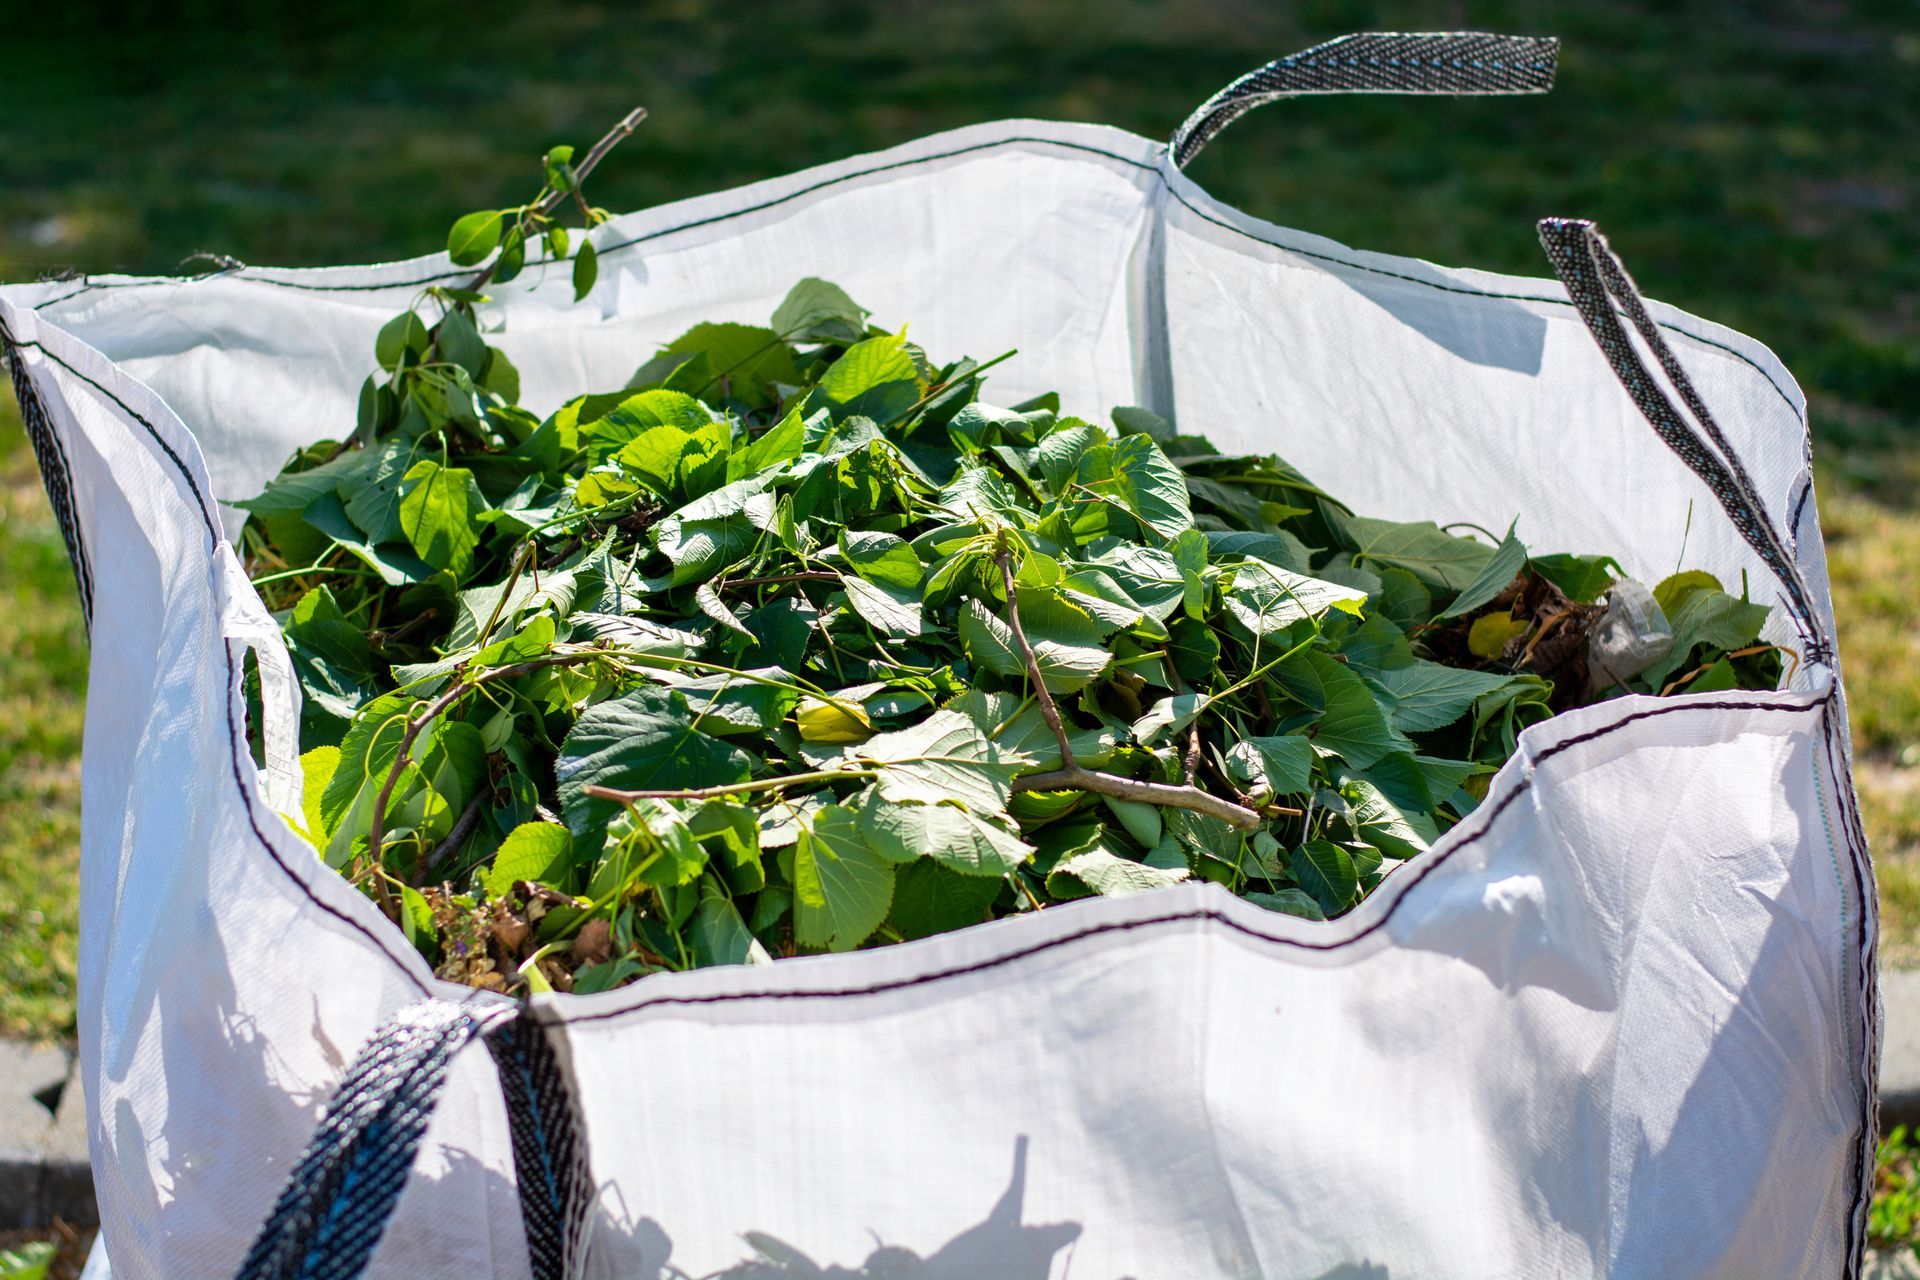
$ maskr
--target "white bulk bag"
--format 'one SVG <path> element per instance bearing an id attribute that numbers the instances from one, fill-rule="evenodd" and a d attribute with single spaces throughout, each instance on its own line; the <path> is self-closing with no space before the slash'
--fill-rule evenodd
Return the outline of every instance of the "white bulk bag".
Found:
<path id="1" fill-rule="evenodd" d="M 1099 126 L 994 122 L 615 220 L 597 231 L 599 284 L 577 304 L 562 271 L 528 270 L 493 306 L 533 408 L 609 386 L 698 319 L 763 320 L 799 276 L 825 277 L 936 353 L 1021 353 L 993 374 L 997 403 L 1055 389 L 1084 417 L 1146 403 L 1229 449 L 1277 452 L 1369 514 L 1499 524 L 1513 517 L 1534 549 L 1616 553 L 1632 576 L 1657 581 L 1680 556 L 1779 605 L 1769 635 L 1802 656 L 1784 689 L 1608 701 L 1529 728 L 1480 809 L 1343 919 L 1315 924 L 1266 912 L 1208 884 L 1085 902 L 883 950 L 651 977 L 605 995 L 540 997 L 526 1019 L 570 1073 L 591 1171 L 589 1274 L 657 1280 L 689 1276 L 1205 1280 L 1215 1277 L 1826 1276 L 1857 1273 L 1870 1185 L 1877 1037 L 1872 876 L 1855 809 L 1802 392 L 1760 343 L 1666 306 L 1640 303 L 1590 226 L 1544 227 L 1567 286 L 1358 251 L 1227 208 L 1180 172 L 1200 142 L 1252 102 L 1296 90 L 1537 88 L 1546 42 L 1426 36 L 1339 42 L 1269 66 L 1209 103 L 1173 146 Z M 277 814 L 298 791 L 287 655 L 231 549 L 239 512 L 296 447 L 347 428 L 380 324 L 454 269 L 441 257 L 329 270 L 236 269 L 198 280 L 103 277 L 0 288 L 0 326 L 91 617 L 92 661 L 84 750 L 79 1040 L 104 1241 L 117 1277 L 234 1275 L 355 1053 L 396 1010 L 438 995 L 497 1028 L 506 1001 L 440 982 L 374 905 L 323 864 Z M 381 1277 L 533 1275 L 513 1147 L 494 1063 L 470 1051 L 453 1058 L 411 1177 L 371 1262 Z M 254 770 L 238 674 L 251 647 L 265 676 L 269 768 Z"/>

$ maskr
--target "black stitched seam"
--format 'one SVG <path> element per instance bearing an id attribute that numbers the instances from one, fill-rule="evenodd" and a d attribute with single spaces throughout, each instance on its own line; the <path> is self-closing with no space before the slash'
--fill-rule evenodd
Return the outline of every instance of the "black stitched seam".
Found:
<path id="1" fill-rule="evenodd" d="M 177 453 L 148 419 L 132 409 L 114 393 L 97 381 L 79 370 L 36 340 L 15 344 L 35 348 L 80 380 L 93 387 L 117 405 L 130 417 L 140 423 L 178 469 L 198 504 L 200 516 L 216 545 L 224 536 L 208 511 L 206 501 L 191 473 Z"/>
<path id="2" fill-rule="evenodd" d="M 245 808 L 249 827 L 273 861 L 312 903 L 369 939 L 422 995 L 433 996 L 436 989 L 422 982 L 402 957 L 394 952 L 380 935 L 344 911 L 323 900 L 304 879 L 293 870 L 261 828 L 255 816 L 252 793 L 246 786 L 240 770 L 240 758 L 244 736 L 235 724 L 232 707 L 231 686 L 238 674 L 233 649 L 236 641 L 224 638 L 223 647 L 226 653 L 228 690 L 225 711 L 230 741 L 230 764 L 232 776 Z"/>
<path id="3" fill-rule="evenodd" d="M 1047 138 L 1020 136 L 975 144 L 953 150 L 884 164 L 826 179 L 756 205 L 654 231 L 597 249 L 602 257 L 654 239 L 763 211 L 845 182 L 908 167 L 1016 144 L 1049 145 L 1106 157 L 1144 171 L 1155 171 L 1155 166 L 1093 146 Z M 258 276 L 235 276 L 248 282 L 311 292 L 347 292 L 413 288 L 472 274 L 464 268 L 413 280 L 352 285 L 317 285 Z M 34 310 L 59 303 L 92 289 L 132 288 L 191 282 L 194 278 L 165 277 L 132 281 L 89 283 L 72 293 L 37 304 Z"/>
<path id="4" fill-rule="evenodd" d="M 232 774 L 247 813 L 248 824 L 271 858 L 314 904 L 364 935 L 378 947 L 422 994 L 432 994 L 433 988 L 423 984 L 401 958 L 393 953 L 380 936 L 360 922 L 320 898 L 301 876 L 296 874 L 263 832 L 255 815 L 253 797 L 246 787 L 239 771 L 240 748 L 236 743 L 230 695 L 225 710 L 229 730 Z M 104 395 L 129 416 L 142 425 L 180 472 L 200 506 L 201 519 L 215 547 L 225 538 L 206 512 L 202 495 L 182 459 L 165 441 L 151 422 L 128 405 L 115 393 L 78 370 L 59 356 L 36 341 L 16 345 L 32 346 Z M 231 639 L 223 641 L 227 657 L 229 691 L 235 676 L 235 663 Z M 207 562 L 212 565 L 214 557 L 210 550 Z"/>
<path id="5" fill-rule="evenodd" d="M 879 994 L 996 968 L 1085 938 L 1188 920 L 1206 919 L 1261 941 L 1298 950 L 1330 953 L 1360 942 L 1385 926 L 1418 883 L 1453 855 L 1485 838 L 1504 811 L 1532 788 L 1533 768 L 1528 768 L 1517 784 L 1488 809 L 1477 810 L 1474 817 L 1483 817 L 1477 829 L 1434 857 L 1388 879 L 1398 889 L 1380 917 L 1350 937 L 1324 942 L 1314 942 L 1260 931 L 1207 907 L 1134 920 L 1108 922 L 978 962 L 869 986 L 837 989 L 715 993 L 695 996 L 659 996 L 616 1009 L 566 1016 L 567 1024 L 620 1018 L 653 1006 L 733 1003 L 745 1001 L 833 998 Z M 1636 713 L 1546 747 L 1530 760 L 1533 767 L 1564 751 L 1607 735 L 1643 719 L 1684 711 L 1723 710 L 1804 713 L 1826 707 L 1835 696 L 1831 689 L 1823 698 L 1800 705 L 1723 700 L 1678 702 Z"/>
<path id="6" fill-rule="evenodd" d="M 1790 522 L 1789 533 L 1793 536 L 1797 553 L 1798 533 L 1805 508 L 1813 493 L 1814 483 L 1812 475 L 1809 473 L 1799 498 L 1794 506 Z"/>
<path id="7" fill-rule="evenodd" d="M 1847 848 L 1859 911 L 1858 950 L 1854 960 L 1860 967 L 1861 1023 L 1863 1061 L 1871 1062 L 1875 1054 L 1877 984 L 1873 975 L 1873 938 L 1867 922 L 1866 867 L 1870 866 L 1870 854 L 1850 812 L 1851 776 L 1840 769 L 1835 753 L 1835 719 L 1831 705 L 1823 717 L 1823 740 L 1829 775 L 1835 790 L 1833 804 L 1842 814 L 1842 833 Z M 1861 1134 L 1854 1163 L 1852 1203 L 1848 1223 L 1848 1278 L 1852 1280 L 1863 1266 L 1864 1232 L 1870 1189 L 1868 1167 L 1874 1146 L 1873 1123 L 1878 1101 L 1874 1080 L 1863 1065 L 1860 1076 Z M 1862 1225 L 1858 1233 L 1853 1226 L 1856 1221 Z"/>
<path id="8" fill-rule="evenodd" d="M 1572 306 L 1570 299 L 1498 292 L 1445 284 L 1266 239 L 1203 211 L 1181 194 L 1157 168 L 1104 149 L 1052 139 L 1023 136 L 1003 139 L 845 174 L 751 207 L 667 228 L 612 245 L 601 251 L 604 255 L 677 233 L 755 213 L 841 183 L 876 174 L 1004 146 L 1021 144 L 1050 145 L 1102 156 L 1133 167 L 1156 172 L 1176 200 L 1204 220 L 1240 236 L 1296 255 L 1447 292 L 1487 298 Z M 466 275 L 462 270 L 409 281 L 356 285 L 322 286 L 236 274 L 235 280 L 313 292 L 346 292 L 412 288 Z M 1804 414 L 1764 367 L 1731 345 L 1692 332 L 1669 321 L 1655 321 L 1661 328 L 1726 352 L 1762 374 L 1803 427 L 1808 424 Z M 35 312 L 93 290 L 139 287 L 188 282 L 172 276 L 153 280 L 88 284 L 68 294 L 35 305 Z"/>

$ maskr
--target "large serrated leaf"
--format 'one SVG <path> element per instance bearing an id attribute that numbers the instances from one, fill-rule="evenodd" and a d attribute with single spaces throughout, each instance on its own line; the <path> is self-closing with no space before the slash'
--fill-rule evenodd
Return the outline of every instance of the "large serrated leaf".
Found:
<path id="1" fill-rule="evenodd" d="M 879 793 L 886 800 L 926 803 L 956 802 L 985 817 L 1004 813 L 1013 779 L 1031 763 L 1028 757 L 988 740 L 967 716 L 944 708 L 909 728 L 875 736 L 847 751 L 849 759 L 876 767 Z"/>

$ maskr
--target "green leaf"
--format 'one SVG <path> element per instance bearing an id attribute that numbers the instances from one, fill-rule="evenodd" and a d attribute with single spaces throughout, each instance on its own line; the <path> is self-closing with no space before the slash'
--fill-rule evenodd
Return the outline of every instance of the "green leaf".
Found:
<path id="1" fill-rule="evenodd" d="M 1101 644 L 1104 628 L 1087 615 L 1063 604 L 1042 626 L 1027 618 L 1030 595 L 1037 604 L 1041 594 L 1019 589 L 1023 626 L 1047 688 L 1056 694 L 1076 692 L 1106 672 L 1113 655 Z M 1016 645 L 1011 626 L 970 598 L 959 612 L 958 633 L 973 661 L 998 675 L 1017 678 L 1026 676 L 1025 662 Z"/>
<path id="2" fill-rule="evenodd" d="M 0 1280 L 44 1280 L 58 1252 L 56 1245 L 48 1241 L 32 1241 L 13 1248 L 0 1249 Z"/>
<path id="3" fill-rule="evenodd" d="M 968 716 L 982 733 L 1004 750 L 1029 757 L 1033 771 L 1054 770 L 1063 764 L 1056 738 L 1036 702 L 1015 694 L 991 692 L 974 687 L 947 704 L 947 708 Z M 1111 728 L 1087 730 L 1068 723 L 1068 738 L 1077 762 L 1095 768 L 1109 761 L 1119 744 L 1119 738 Z"/>
<path id="4" fill-rule="evenodd" d="M 850 605 L 859 616 L 883 634 L 894 637 L 911 638 L 920 636 L 924 628 L 920 601 L 914 593 L 879 586 L 862 578 L 848 576 L 841 579 Z"/>
<path id="5" fill-rule="evenodd" d="M 318 498 L 336 494 L 343 485 L 349 488 L 356 487 L 374 449 L 347 450 L 328 461 L 301 471 L 284 471 L 271 480 L 259 495 L 232 504 L 254 515 L 264 518 L 301 514 Z"/>
<path id="6" fill-rule="evenodd" d="M 402 885 L 401 890 L 401 925 L 408 942 L 430 960 L 437 958 L 438 942 L 432 910 L 419 890 L 409 885 Z"/>
<path id="7" fill-rule="evenodd" d="M 1526 549 L 1510 528 L 1504 539 L 1473 579 L 1439 617 L 1446 618 L 1462 616 L 1490 602 L 1509 586 L 1525 566 L 1527 559 Z"/>
<path id="8" fill-rule="evenodd" d="M 1425 851 L 1438 836 L 1437 829 L 1424 811 L 1432 803 L 1425 793 L 1424 781 L 1410 756 L 1392 756 L 1377 763 L 1374 772 L 1378 776 L 1390 761 L 1404 761 L 1410 778 L 1416 785 L 1419 794 L 1395 797 L 1376 777 L 1349 777 L 1344 785 L 1352 796 L 1347 821 L 1359 839 L 1396 859 L 1410 858 Z"/>
<path id="9" fill-rule="evenodd" d="M 755 401 L 768 397 L 772 384 L 793 384 L 800 381 L 791 350 L 772 329 L 733 323 L 705 323 L 696 325 L 663 349 L 675 355 L 705 355 L 707 372 L 695 394 L 728 395 Z"/>
<path id="10" fill-rule="evenodd" d="M 1111 418 L 1117 432 L 1122 436 L 1136 434 L 1145 435 L 1159 443 L 1170 440 L 1174 434 L 1172 424 L 1164 417 L 1148 409 L 1132 406 L 1117 406 L 1112 410 Z"/>
<path id="11" fill-rule="evenodd" d="M 298 816 L 305 835 L 316 848 L 324 847 L 332 833 L 322 815 L 321 804 L 322 797 L 339 763 L 341 753 L 337 746 L 322 745 L 304 752 L 300 760 L 303 780 L 302 811 Z"/>
<path id="12" fill-rule="evenodd" d="M 1391 700 L 1390 717 L 1394 726 L 1406 732 L 1424 732 L 1442 728 L 1457 721 L 1479 699 L 1505 686 L 1512 677 L 1504 674 L 1451 667 L 1418 658 L 1408 666 L 1373 672 L 1368 678 Z"/>
<path id="13" fill-rule="evenodd" d="M 883 423 L 907 411 L 920 397 L 916 368 L 902 336 L 886 335 L 855 343 L 820 378 L 819 388 L 838 420 L 858 415 Z"/>
<path id="14" fill-rule="evenodd" d="M 800 457 L 805 445 L 806 431 L 804 420 L 797 408 L 788 413 L 780 422 L 752 441 L 746 448 L 733 451 L 729 458 L 728 480 L 737 480 L 758 475 L 780 464 Z"/>
<path id="15" fill-rule="evenodd" d="M 1592 603 L 1598 600 L 1617 578 L 1624 575 L 1624 570 L 1614 558 L 1609 556 L 1585 556 L 1566 554 L 1552 554 L 1531 557 L 1531 569 L 1553 584 L 1573 602 Z"/>
<path id="16" fill-rule="evenodd" d="M 842 529 L 838 535 L 839 549 L 859 576 L 879 586 L 913 592 L 919 588 L 924 572 L 921 562 L 910 544 L 890 533 Z"/>
<path id="17" fill-rule="evenodd" d="M 1275 680 L 1290 694 L 1323 712 L 1309 732 L 1318 746 L 1337 752 L 1354 768 L 1364 768 L 1391 751 L 1411 749 L 1411 743 L 1390 724 L 1377 696 L 1359 676 L 1327 654 L 1310 649 L 1278 667 Z"/>
<path id="18" fill-rule="evenodd" d="M 1315 921 L 1325 920 L 1327 915 L 1310 895 L 1298 888 L 1286 887 L 1273 892 L 1251 892 L 1244 895 L 1246 901 L 1277 913 Z"/>
<path id="19" fill-rule="evenodd" d="M 1740 687 L 1739 675 L 1731 662 L 1723 658 L 1713 663 L 1685 686 L 1685 692 L 1700 693 L 1734 690 Z"/>
<path id="20" fill-rule="evenodd" d="M 1113 487 L 1126 509 L 1144 524 L 1166 538 L 1171 538 L 1193 525 L 1186 484 L 1182 474 L 1149 435 L 1124 435 L 1112 445 L 1114 477 Z"/>
<path id="21" fill-rule="evenodd" d="M 1375 566 L 1405 569 L 1431 589 L 1456 594 L 1465 590 L 1482 572 L 1495 555 L 1495 549 L 1478 542 L 1446 533 L 1431 522 L 1401 523 L 1362 517 L 1349 517 L 1345 524 L 1358 546 L 1354 560 Z"/>
<path id="22" fill-rule="evenodd" d="M 859 946 L 886 920 L 894 889 L 894 867 L 870 848 L 861 830 L 858 815 L 841 804 L 825 805 L 802 821 L 794 856 L 795 938 L 804 945 L 845 952 Z"/>
<path id="23" fill-rule="evenodd" d="M 453 224 L 448 235 L 448 252 L 455 265 L 467 266 L 479 264 L 491 253 L 499 241 L 504 221 L 502 210 L 481 210 L 464 215 Z"/>
<path id="24" fill-rule="evenodd" d="M 1275 796 L 1305 794 L 1312 789 L 1311 772 L 1315 759 L 1310 739 L 1303 735 L 1290 734 L 1275 736 L 1251 736 L 1237 743 L 1229 750 L 1227 758 L 1229 769 L 1250 785 L 1263 782 Z"/>
<path id="25" fill-rule="evenodd" d="M 664 519 L 650 531 L 656 547 L 673 564 L 672 583 L 677 586 L 709 579 L 733 565 L 754 546 L 759 535 L 748 520 L 738 516 L 724 519 L 686 522 L 673 518 Z"/>
<path id="26" fill-rule="evenodd" d="M 1683 666 L 1698 645 L 1725 653 L 1747 647 L 1755 643 L 1770 614 L 1766 606 L 1741 600 L 1721 590 L 1699 587 L 1680 596 L 1678 606 L 1667 614 L 1675 639 L 1668 656 L 1649 670 L 1645 677 L 1650 687 L 1659 690 L 1672 674 L 1688 669 Z"/>
<path id="27" fill-rule="evenodd" d="M 1669 618 L 1689 596 L 1700 591 L 1722 591 L 1723 587 L 1719 579 L 1710 573 L 1698 570 L 1687 570 L 1670 575 L 1655 586 L 1652 593 L 1655 601 Z"/>
<path id="28" fill-rule="evenodd" d="M 380 694 L 374 654 L 361 628 L 345 619 L 328 587 L 322 585 L 302 595 L 283 626 L 283 635 L 305 697 L 303 712 L 316 711 L 339 720 L 350 720 L 363 704 Z"/>
<path id="29" fill-rule="evenodd" d="M 847 344 L 859 341 L 864 333 L 867 313 L 836 285 L 808 276 L 797 282 L 773 313 L 771 327 L 789 342 Z"/>
<path id="30" fill-rule="evenodd" d="M 877 735 L 847 750 L 849 759 L 879 766 L 876 783 L 880 796 L 889 801 L 931 803 L 953 801 L 985 817 L 1005 812 L 1013 778 L 1026 768 L 1030 759 L 987 739 L 967 716 L 943 709 L 909 728 Z"/>
<path id="31" fill-rule="evenodd" d="M 752 640 L 757 639 L 738 614 L 723 600 L 710 582 L 702 582 L 695 591 L 695 603 L 702 613 L 724 627 Z"/>
<path id="32" fill-rule="evenodd" d="M 931 859 L 920 859 L 897 869 L 889 920 L 902 937 L 911 940 L 957 930 L 983 921 L 1003 883 L 1001 879 L 959 873 Z"/>
<path id="33" fill-rule="evenodd" d="M 462 309 L 456 308 L 448 312 L 437 326 L 436 339 L 438 354 L 446 360 L 461 367 L 473 378 L 479 377 L 488 357 L 488 349 L 469 315 Z"/>
<path id="34" fill-rule="evenodd" d="M 500 252 L 494 268 L 493 279 L 496 283 L 506 283 L 518 275 L 524 263 L 525 245 L 525 233 L 517 226 L 509 226 L 502 239 Z"/>
<path id="35" fill-rule="evenodd" d="M 877 790 L 869 792 L 859 811 L 866 839 L 876 853 L 894 863 L 908 863 L 925 856 L 967 876 L 1003 876 L 1031 858 L 1033 849 L 999 822 L 953 804 L 889 802 Z"/>
<path id="36" fill-rule="evenodd" d="M 413 463 L 414 441 L 391 437 L 369 446 L 359 454 L 360 466 L 356 473 L 341 476 L 337 488 L 347 518 L 364 534 L 369 544 L 380 544 L 404 538 L 400 515 L 401 487 L 407 472 Z"/>
<path id="37" fill-rule="evenodd" d="M 1103 896 L 1128 896 L 1171 886 L 1189 878 L 1190 874 L 1182 859 L 1178 865 L 1157 866 L 1133 860 L 1118 853 L 1103 832 L 1091 845 L 1060 860 L 1047 877 L 1047 889 L 1052 896 L 1067 898 L 1091 893 Z"/>
<path id="38" fill-rule="evenodd" d="M 554 769 L 567 826 L 580 839 L 602 824 L 616 809 L 611 802 L 587 797 L 583 787 L 592 784 L 626 790 L 677 790 L 745 781 L 752 765 L 747 753 L 699 729 L 685 697 L 679 692 L 650 685 L 593 706 L 581 716 L 563 742 Z"/>
<path id="39" fill-rule="evenodd" d="M 1345 849 L 1324 839 L 1315 839 L 1295 848 L 1290 854 L 1289 867 L 1293 877 L 1328 917 L 1337 914 L 1353 902 L 1358 891 L 1358 879 L 1352 859 Z"/>
<path id="40" fill-rule="evenodd" d="M 1236 570 L 1233 588 L 1222 598 L 1229 616 L 1250 634 L 1263 637 L 1280 634 L 1305 618 L 1322 616 L 1331 608 L 1357 616 L 1367 597 L 1365 590 L 1295 574 L 1256 560 L 1246 562 Z"/>
<path id="41" fill-rule="evenodd" d="M 700 900 L 689 929 L 689 939 L 696 965 L 703 966 L 771 963 L 771 956 L 748 928 L 734 901 L 710 876 L 699 881 Z"/>
<path id="42" fill-rule="evenodd" d="M 575 150 L 570 144 L 552 146 L 543 159 L 544 180 L 547 186 L 557 192 L 571 192 L 576 188 L 577 182 L 571 162 Z"/>
<path id="43" fill-rule="evenodd" d="M 1205 712 L 1212 700 L 1208 695 L 1189 692 L 1160 699 L 1132 725 L 1133 737 L 1143 746 L 1152 746 L 1185 728 Z"/>
<path id="44" fill-rule="evenodd" d="M 572 270 L 572 284 L 575 302 L 583 300 L 592 290 L 597 279 L 597 250 L 591 240 L 584 239 L 574 259 Z"/>
<path id="45" fill-rule="evenodd" d="M 415 312 L 409 310 L 399 314 L 383 326 L 376 338 L 375 349 L 376 360 L 383 369 L 393 371 L 399 367 L 405 354 L 411 353 L 417 356 L 424 352 L 429 342 L 427 325 Z"/>
<path id="46" fill-rule="evenodd" d="M 470 565 L 479 537 L 474 518 L 485 503 L 468 469 L 444 466 L 430 459 L 422 459 L 405 472 L 400 489 L 399 523 L 410 545 L 429 564 L 462 577 Z"/>
<path id="47" fill-rule="evenodd" d="M 566 827 L 553 823 L 537 821 L 520 824 L 512 830 L 498 848 L 491 865 L 484 874 L 484 882 L 489 898 L 505 897 L 516 881 L 525 881 L 554 885 L 569 867 L 573 839 Z"/>
<path id="48" fill-rule="evenodd" d="M 339 745 L 339 757 L 320 800 L 320 816 L 327 830 L 340 834 L 345 826 L 364 833 L 374 794 L 390 772 L 411 713 L 417 708 L 416 700 L 404 694 L 383 694 L 361 708 Z M 355 822 L 346 821 L 352 811 Z"/>

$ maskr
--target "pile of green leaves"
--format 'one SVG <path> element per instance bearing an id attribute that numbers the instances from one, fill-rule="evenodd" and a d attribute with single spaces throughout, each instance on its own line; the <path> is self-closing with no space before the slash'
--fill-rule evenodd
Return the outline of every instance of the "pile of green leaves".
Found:
<path id="1" fill-rule="evenodd" d="M 1226 454 L 1143 409 L 1113 409 L 1112 428 L 1068 415 L 1052 395 L 1001 408 L 981 398 L 987 363 L 937 361 L 823 280 L 800 280 L 766 325 L 700 323 L 647 359 L 621 389 L 575 397 L 544 418 L 518 404 L 518 374 L 486 333 L 485 278 L 469 289 L 433 289 L 381 331 L 353 435 L 302 451 L 248 508 L 248 567 L 280 621 L 303 687 L 304 812 L 290 816 L 324 857 L 385 905 L 443 976 L 493 988 L 600 990 L 648 972 L 896 942 L 1067 902 L 1207 879 L 1274 911 L 1315 919 L 1340 914 L 1473 809 L 1524 727 L 1564 707 L 1622 693 L 1776 686 L 1781 656 L 1755 640 L 1768 612 L 1697 571 L 1656 587 L 1677 638 L 1670 655 L 1621 685 L 1590 676 L 1585 639 L 1618 569 L 1607 557 L 1530 554 L 1521 541 L 1359 516 L 1278 458 Z M 455 251 L 518 239 L 561 258 L 568 245 L 534 217 L 569 174 L 550 163 L 542 196 L 521 209 L 455 226 Z"/>

